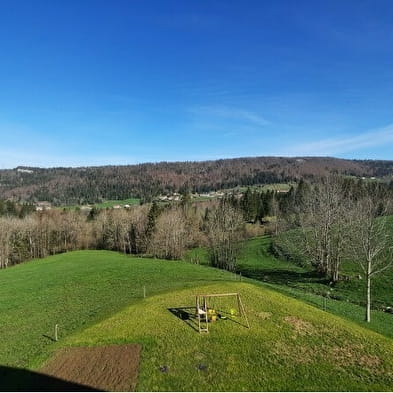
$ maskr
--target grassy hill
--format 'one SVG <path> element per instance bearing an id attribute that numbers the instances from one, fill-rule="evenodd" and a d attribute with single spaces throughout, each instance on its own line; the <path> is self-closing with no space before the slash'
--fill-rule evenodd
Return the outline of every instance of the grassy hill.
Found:
<path id="1" fill-rule="evenodd" d="M 113 316 L 55 345 L 52 350 L 67 346 L 92 346 L 114 344 L 141 343 L 144 347 L 137 389 L 143 391 L 297 391 L 331 391 L 344 390 L 357 391 L 361 390 L 388 391 L 393 389 L 393 341 L 387 338 L 303 303 L 257 286 L 245 283 L 225 283 L 173 291 L 145 299 L 125 309 Z M 247 310 L 251 328 L 243 326 L 243 320 L 238 316 L 231 320 L 221 320 L 211 323 L 209 334 L 199 334 L 190 321 L 180 319 L 170 312 L 171 308 L 193 307 L 196 293 L 221 293 L 240 292 Z M 215 307 L 219 309 L 226 306 L 216 303 Z"/>
<path id="2" fill-rule="evenodd" d="M 234 274 L 206 267 L 180 262 L 135 258 L 108 251 L 77 251 L 27 263 L 0 272 L 0 335 L 0 373 L 3 387 L 12 387 L 18 374 L 7 373 L 2 375 L 2 366 L 38 368 L 57 350 L 65 346 L 140 343 L 144 346 L 137 390 L 393 390 L 393 340 L 298 301 L 258 286 L 234 281 Z M 193 306 L 195 293 L 240 291 L 252 325 L 250 330 L 241 325 L 242 321 L 221 320 L 211 326 L 210 334 L 199 334 L 187 322 L 178 318 L 170 309 Z M 59 324 L 59 342 L 53 343 L 53 331 L 55 323 Z M 145 285 L 147 298 L 142 298 Z"/>
<path id="3" fill-rule="evenodd" d="M 143 297 L 143 285 L 148 296 L 166 291 L 233 278 L 230 273 L 209 268 L 202 268 L 182 262 L 172 262 L 128 257 L 118 253 L 106 251 L 76 251 L 22 264 L 0 272 L 0 365 L 27 367 L 37 355 L 45 356 L 47 349 L 52 342 L 55 324 L 59 324 L 59 334 L 61 338 L 112 314 L 129 304 L 139 300 Z"/>

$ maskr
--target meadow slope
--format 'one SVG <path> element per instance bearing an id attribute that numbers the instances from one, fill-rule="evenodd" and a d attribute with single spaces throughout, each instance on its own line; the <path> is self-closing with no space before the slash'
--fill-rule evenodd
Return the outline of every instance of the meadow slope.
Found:
<path id="1" fill-rule="evenodd" d="M 131 306 L 108 319 L 77 334 L 56 345 L 53 349 L 66 346 L 92 346 L 114 344 L 139 343 L 143 345 L 142 359 L 137 390 L 144 391 L 345 391 L 391 391 L 393 387 L 393 340 L 380 335 L 298 301 L 252 284 L 227 282 L 175 291 L 147 298 Z M 243 319 L 238 316 L 231 320 L 220 320 L 211 324 L 209 333 L 200 334 L 195 329 L 194 319 L 183 320 L 172 313 L 169 309 L 193 307 L 196 293 L 207 293 L 240 292 L 246 306 L 251 328 L 245 327 Z M 217 309 L 231 306 L 227 304 L 216 304 Z"/>
<path id="2" fill-rule="evenodd" d="M 267 289 L 262 284 L 254 285 L 236 281 L 233 274 L 205 266 L 195 265 L 184 262 L 132 257 L 109 251 L 78 251 L 29 262 L 0 272 L 0 335 L 0 366 L 38 370 L 59 349 L 70 346 L 135 343 L 143 344 L 141 367 L 137 389 L 144 390 L 393 390 L 393 340 L 293 299 Z M 251 321 L 251 330 L 241 326 L 242 321 L 221 320 L 211 326 L 211 332 L 204 336 L 193 330 L 192 322 L 179 319 L 170 309 L 193 306 L 195 293 L 239 291 L 242 295 Z M 17 374 L 8 372 L 2 376 L 2 386 L 13 388 Z M 53 331 L 55 323 L 59 324 L 59 342 L 53 343 Z M 167 366 L 167 372 L 160 372 L 160 366 Z M 146 290 L 147 298 L 143 299 L 143 286 Z"/>
<path id="3" fill-rule="evenodd" d="M 143 297 L 143 285 L 148 296 L 177 288 L 183 288 L 233 278 L 230 273 L 210 268 L 204 268 L 178 261 L 161 261 L 157 259 L 145 259 L 126 256 L 119 253 L 107 251 L 76 251 L 29 262 L 4 270 L 0 271 L 0 364 L 15 367 L 29 367 L 36 356 L 44 356 L 53 339 L 55 323 L 59 325 L 59 337 L 62 338 L 97 321 L 109 316 Z"/>
<path id="4" fill-rule="evenodd" d="M 346 262 L 343 267 L 343 273 L 352 276 L 351 281 L 341 281 L 332 287 L 328 286 L 330 281 L 323 277 L 309 267 L 302 267 L 290 261 L 277 258 L 270 252 L 271 236 L 263 236 L 250 239 L 244 242 L 244 246 L 237 265 L 237 272 L 242 274 L 243 280 L 271 288 L 282 293 L 355 322 L 362 326 L 387 336 L 393 339 L 393 315 L 373 308 L 371 324 L 364 321 L 365 309 L 364 304 L 365 294 L 364 280 L 357 280 L 353 263 Z M 372 289 L 373 305 L 393 306 L 393 293 L 391 285 L 393 278 L 393 267 L 373 282 Z M 208 257 L 207 250 L 202 248 L 191 249 L 184 258 L 189 261 L 198 260 L 200 264 L 208 265 Z"/>

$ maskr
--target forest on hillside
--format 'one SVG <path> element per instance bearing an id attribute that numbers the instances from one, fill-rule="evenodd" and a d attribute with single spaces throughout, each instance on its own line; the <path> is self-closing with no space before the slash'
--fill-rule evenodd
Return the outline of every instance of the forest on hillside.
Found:
<path id="1" fill-rule="evenodd" d="M 123 199 L 137 196 L 143 202 L 148 202 L 158 195 L 176 192 L 191 192 L 200 193 L 242 186 L 297 181 L 301 179 L 311 179 L 333 173 L 350 176 L 387 178 L 393 174 L 393 161 L 351 160 L 323 157 L 303 157 L 295 158 L 273 157 L 256 157 L 197 162 L 172 162 L 150 163 L 136 165 L 68 168 L 35 168 L 19 167 L 14 169 L 0 170 L 0 199 L 10 199 L 21 202 L 48 201 L 55 205 L 64 205 L 94 203 L 107 199 Z"/>
<path id="2" fill-rule="evenodd" d="M 321 276 L 334 283 L 341 279 L 343 261 L 352 260 L 359 265 L 364 273 L 369 287 L 374 276 L 382 273 L 392 264 L 393 238 L 393 183 L 364 181 L 337 175 L 329 175 L 313 181 L 301 181 L 284 194 L 273 190 L 262 190 L 248 188 L 243 194 L 227 192 L 221 199 L 193 202 L 189 194 L 184 192 L 180 201 L 165 203 L 156 202 L 120 208 L 81 210 L 56 209 L 36 211 L 32 205 L 4 201 L 0 202 L 0 268 L 6 268 L 24 261 L 73 250 L 86 249 L 102 249 L 119 251 L 123 253 L 171 259 L 181 259 L 188 250 L 198 247 L 206 248 L 210 265 L 235 272 L 238 258 L 244 239 L 270 233 L 272 237 L 272 251 L 282 259 L 289 259 L 297 264 L 309 266 Z M 371 303 L 369 294 L 368 303 L 368 317 Z M 190 262 L 198 263 L 198 259 Z"/>
<path id="3" fill-rule="evenodd" d="M 141 254 L 170 259 L 180 259 L 186 250 L 195 247 L 210 247 L 212 264 L 233 271 L 236 260 L 236 243 L 245 238 L 267 233 L 274 235 L 275 250 L 283 257 L 310 264 L 332 280 L 338 280 L 341 262 L 349 252 L 344 244 L 347 234 L 351 232 L 366 202 L 372 219 L 393 214 L 393 183 L 369 182 L 331 175 L 312 182 L 302 180 L 287 192 L 281 193 L 273 190 L 261 191 L 249 188 L 242 194 L 228 192 L 220 199 L 192 202 L 190 194 L 184 193 L 179 202 L 163 203 L 155 202 L 115 209 L 111 208 L 103 209 L 79 210 L 56 209 L 36 211 L 34 206 L 10 201 L 0 201 L 0 268 L 10 266 L 27 260 L 67 251 L 87 248 L 115 250 L 130 254 Z"/>

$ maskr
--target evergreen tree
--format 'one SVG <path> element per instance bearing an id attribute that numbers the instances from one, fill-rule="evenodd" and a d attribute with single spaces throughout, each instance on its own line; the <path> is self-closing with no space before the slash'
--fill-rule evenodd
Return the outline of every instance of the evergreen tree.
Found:
<path id="1" fill-rule="evenodd" d="M 157 217 L 159 216 L 160 209 L 156 201 L 153 201 L 153 202 L 148 214 L 148 220 L 147 224 L 146 233 L 147 239 L 150 239 L 155 230 Z"/>
<path id="2" fill-rule="evenodd" d="M 268 192 L 264 193 L 263 204 L 263 209 L 266 217 L 271 215 L 272 207 L 272 203 L 274 195 L 274 191 L 266 191 Z"/>
<path id="3" fill-rule="evenodd" d="M 17 216 L 18 214 L 17 212 L 16 205 L 14 202 L 7 200 L 5 204 L 5 214 L 8 216 Z"/>
<path id="4" fill-rule="evenodd" d="M 19 218 L 23 218 L 35 211 L 35 209 L 34 205 L 25 203 L 21 206 L 18 216 Z"/>
<path id="5" fill-rule="evenodd" d="M 191 195 L 189 191 L 184 191 L 181 195 L 181 204 L 184 208 L 188 207 L 191 203 Z"/>
<path id="6" fill-rule="evenodd" d="M 87 218 L 88 221 L 92 221 L 96 219 L 96 218 L 99 214 L 100 212 L 98 208 L 94 207 L 90 210 L 90 211 Z"/>
<path id="7" fill-rule="evenodd" d="M 258 200 L 258 193 L 253 191 L 249 188 L 248 187 L 242 198 L 241 202 L 241 206 L 243 213 L 244 218 L 246 222 L 255 222 L 258 214 L 258 209 L 259 205 Z"/>

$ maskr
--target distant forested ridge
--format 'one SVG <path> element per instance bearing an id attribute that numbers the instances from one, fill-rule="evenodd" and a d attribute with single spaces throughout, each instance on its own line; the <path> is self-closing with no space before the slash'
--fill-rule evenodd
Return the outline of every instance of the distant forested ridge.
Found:
<path id="1" fill-rule="evenodd" d="M 14 169 L 0 170 L 0 199 L 9 199 L 25 202 L 48 201 L 56 205 L 94 203 L 106 199 L 124 199 L 131 196 L 138 197 L 143 201 L 148 201 L 160 194 L 188 191 L 200 193 L 239 186 L 286 182 L 322 176 L 331 173 L 336 173 L 353 176 L 378 177 L 391 178 L 393 174 L 393 161 L 348 160 L 326 157 L 298 157 L 294 158 L 276 157 L 255 157 L 196 162 L 171 162 L 149 163 L 135 165 L 67 168 L 43 168 L 19 167 Z"/>

